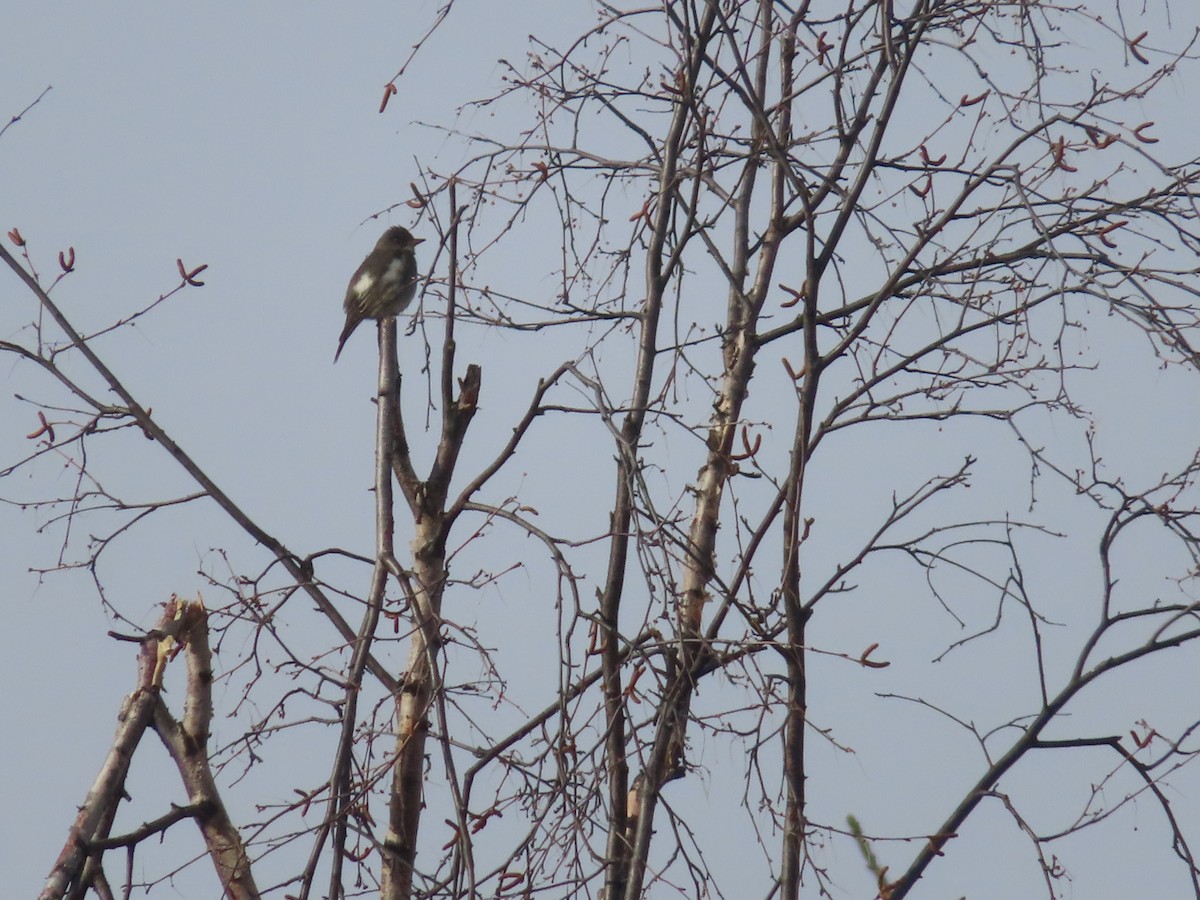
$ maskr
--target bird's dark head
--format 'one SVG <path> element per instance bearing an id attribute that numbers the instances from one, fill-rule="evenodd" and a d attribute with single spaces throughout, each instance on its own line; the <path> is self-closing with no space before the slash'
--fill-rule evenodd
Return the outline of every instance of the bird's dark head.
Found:
<path id="1" fill-rule="evenodd" d="M 400 251 L 414 247 L 425 239 L 415 238 L 406 228 L 394 226 L 385 231 L 377 243 L 377 249 L 391 248 L 396 251 Z"/>

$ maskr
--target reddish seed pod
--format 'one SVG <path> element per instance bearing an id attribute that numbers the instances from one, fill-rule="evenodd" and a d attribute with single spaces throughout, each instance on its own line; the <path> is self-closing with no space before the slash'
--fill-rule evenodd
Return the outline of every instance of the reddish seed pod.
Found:
<path id="1" fill-rule="evenodd" d="M 1158 143 L 1159 139 L 1146 135 L 1144 132 L 1156 123 L 1153 121 L 1145 122 L 1133 129 L 1133 136 L 1140 142 L 1150 144 Z"/>
<path id="2" fill-rule="evenodd" d="M 383 97 L 379 109 L 379 113 L 382 114 L 385 110 L 391 97 L 399 92 L 394 83 L 389 82 L 385 87 Z"/>
<path id="3" fill-rule="evenodd" d="M 1117 245 L 1107 236 L 1112 232 L 1128 224 L 1128 220 L 1120 220 L 1105 227 L 1097 232 L 1097 235 L 1103 244 L 1111 249 L 1115 249 Z"/>
<path id="4" fill-rule="evenodd" d="M 1148 65 L 1150 61 L 1140 51 L 1138 47 L 1142 40 L 1148 36 L 1148 31 L 1144 31 L 1127 43 L 1132 56 L 1141 63 Z"/>
<path id="5" fill-rule="evenodd" d="M 834 49 L 835 45 L 831 43 L 826 42 L 827 31 L 822 31 L 818 37 L 817 49 L 816 47 L 818 62 L 823 65 L 826 63 L 826 56 L 829 51 Z"/>
<path id="6" fill-rule="evenodd" d="M 195 277 L 208 268 L 207 264 L 202 265 L 195 269 L 189 272 L 185 266 L 181 259 L 177 259 L 177 267 L 183 281 L 187 284 L 193 286 L 203 286 L 206 282 L 198 281 Z"/>
<path id="7" fill-rule="evenodd" d="M 923 188 L 918 188 L 914 185 L 909 185 L 909 190 L 917 196 L 923 198 L 928 196 L 932 189 L 932 179 L 930 175 L 926 175 L 926 182 Z"/>
<path id="8" fill-rule="evenodd" d="M 1055 167 L 1067 172 L 1077 172 L 1078 169 L 1066 163 L 1064 159 L 1066 147 L 1065 137 L 1060 136 L 1051 146 L 1053 151 Z"/>
<path id="9" fill-rule="evenodd" d="M 925 145 L 923 143 L 919 148 L 919 152 L 924 165 L 935 167 L 939 166 L 946 161 L 948 155 L 944 154 L 936 159 L 931 158 Z"/>
<path id="10" fill-rule="evenodd" d="M 884 661 L 877 661 L 869 659 L 870 655 L 878 648 L 879 643 L 874 643 L 864 650 L 859 659 L 859 663 L 865 667 L 874 668 L 885 668 L 890 666 L 890 662 Z"/>
<path id="11" fill-rule="evenodd" d="M 410 182 L 410 189 L 413 195 L 413 199 L 406 201 L 406 205 L 415 209 L 420 209 L 426 207 L 426 201 L 418 189 L 415 183 Z"/>
<path id="12" fill-rule="evenodd" d="M 40 423 L 40 427 L 32 433 L 26 435 L 26 439 L 35 439 L 45 434 L 52 445 L 55 439 L 53 427 L 49 424 L 43 412 L 38 411 L 37 415 Z"/>
<path id="13" fill-rule="evenodd" d="M 790 299 L 781 303 L 781 308 L 789 308 L 798 304 L 804 297 L 807 291 L 807 280 L 799 291 L 781 283 L 778 285 L 781 290 L 788 294 Z"/>
<path id="14" fill-rule="evenodd" d="M 505 872 L 501 874 L 497 891 L 502 892 L 511 889 L 524 882 L 526 876 L 526 872 Z"/>

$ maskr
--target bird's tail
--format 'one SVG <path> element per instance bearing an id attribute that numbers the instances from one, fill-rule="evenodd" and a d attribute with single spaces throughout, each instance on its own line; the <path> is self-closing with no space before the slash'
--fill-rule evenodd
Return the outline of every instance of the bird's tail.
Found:
<path id="1" fill-rule="evenodd" d="M 350 336 L 360 323 L 361 319 L 356 317 L 348 317 L 345 325 L 339 339 L 337 349 L 335 353 L 334 361 L 335 365 L 346 342 Z"/>

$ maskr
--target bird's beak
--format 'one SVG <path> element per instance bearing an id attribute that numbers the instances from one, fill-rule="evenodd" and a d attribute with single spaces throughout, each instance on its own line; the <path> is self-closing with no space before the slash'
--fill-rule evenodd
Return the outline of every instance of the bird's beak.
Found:
<path id="1" fill-rule="evenodd" d="M 413 238 L 412 241 L 412 245 L 420 244 L 421 243 L 425 241 L 425 239 L 423 238 Z"/>

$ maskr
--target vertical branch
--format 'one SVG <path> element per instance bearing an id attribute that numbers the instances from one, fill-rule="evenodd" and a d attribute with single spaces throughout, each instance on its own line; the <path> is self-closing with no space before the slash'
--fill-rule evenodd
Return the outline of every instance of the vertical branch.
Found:
<path id="1" fill-rule="evenodd" d="M 629 547 L 634 500 L 633 486 L 638 467 L 638 448 L 649 404 L 657 355 L 658 328 L 670 272 L 663 272 L 667 240 L 673 218 L 679 157 L 688 126 L 695 113 L 695 106 L 684 98 L 692 92 L 715 17 L 714 5 L 708 3 L 681 71 L 682 89 L 663 145 L 654 214 L 646 259 L 646 297 L 640 317 L 641 324 L 632 403 L 620 430 L 614 504 L 611 519 L 611 542 L 605 584 L 600 596 L 603 684 L 606 724 L 605 753 L 609 782 L 609 827 L 606 850 L 606 900 L 640 895 L 643 859 L 636 856 L 635 845 L 647 823 L 647 799 L 659 790 L 658 774 L 665 767 L 651 763 L 649 776 L 644 772 L 631 787 L 626 747 L 626 724 L 620 668 L 623 657 L 620 638 L 619 619 Z"/>
<path id="2" fill-rule="evenodd" d="M 443 346 L 441 380 L 441 403 L 443 409 L 449 409 L 453 401 L 453 384 L 454 362 L 456 346 L 454 334 L 456 318 L 456 307 L 458 280 L 458 227 L 460 216 L 457 200 L 457 180 L 451 177 L 448 185 L 449 199 L 452 216 L 449 239 L 449 267 L 447 291 L 447 304 L 444 323 L 445 332 Z M 444 423 L 449 421 L 448 416 Z"/>
<path id="3" fill-rule="evenodd" d="M 434 649 L 440 647 L 437 630 L 423 637 L 432 684 L 432 698 L 440 727 L 442 756 L 455 813 L 462 864 L 459 872 L 465 877 L 468 896 L 476 896 L 475 871 L 466 803 L 456 771 L 450 739 L 451 729 L 438 661 Z M 462 436 L 456 429 L 465 428 L 464 416 L 448 413 L 457 409 L 453 395 L 453 370 L 456 346 L 454 337 L 459 279 L 458 255 L 459 233 L 464 208 L 460 208 L 457 201 L 457 180 L 451 177 L 448 188 L 452 216 L 449 237 L 449 266 L 441 383 L 442 405 L 448 412 L 443 422 L 443 445 L 461 446 Z M 445 510 L 449 476 L 447 472 L 445 487 L 436 494 L 440 532 L 444 535 L 450 528 L 458 510 L 447 514 Z M 469 381 L 478 369 L 472 365 L 464 382 L 464 392 L 471 391 L 470 407 L 474 408 L 473 395 L 478 391 L 478 384 L 470 385 Z M 436 615 L 440 617 L 440 591 Z M 444 576 L 445 563 L 443 548 L 442 571 Z M 429 621 L 440 626 L 440 618 Z"/>
<path id="4" fill-rule="evenodd" d="M 802 504 L 804 479 L 810 448 L 809 441 L 812 424 L 812 410 L 820 371 L 816 359 L 809 359 L 800 396 L 800 405 L 785 492 L 783 539 L 783 569 L 781 575 L 781 595 L 788 638 L 781 648 L 787 675 L 787 700 L 783 733 L 784 749 L 782 765 L 786 792 L 779 895 L 786 900 L 795 900 L 799 895 L 805 822 L 805 736 L 807 701 L 807 682 L 805 660 L 806 626 L 810 613 L 801 603 L 799 551 L 805 532 Z M 808 311 L 806 334 L 815 330 L 816 316 Z"/>
<path id="5" fill-rule="evenodd" d="M 380 896 L 386 900 L 400 900 L 411 896 L 423 782 L 424 739 L 427 727 L 426 714 L 432 692 L 432 671 L 428 663 L 430 654 L 437 652 L 429 637 L 438 633 L 438 623 L 429 621 L 434 609 L 430 600 L 429 585 L 436 584 L 440 595 L 440 576 L 430 576 L 436 565 L 437 553 L 421 553 L 421 544 L 437 544 L 428 535 L 437 525 L 418 508 L 413 510 L 417 524 L 417 536 L 414 540 L 415 560 L 415 585 L 410 601 L 410 610 L 416 625 L 412 634 L 407 673 L 402 676 L 396 700 L 396 754 L 389 807 L 389 822 L 382 849 L 382 882 Z M 392 406 L 393 396 L 384 397 L 381 390 L 381 402 Z M 426 495 L 423 490 L 416 493 L 416 501 L 419 505 Z"/>
<path id="6" fill-rule="evenodd" d="M 399 381 L 396 319 L 389 318 L 379 321 L 378 331 L 380 353 L 378 374 L 375 479 L 376 552 L 373 573 L 363 618 L 352 651 L 342 708 L 342 717 L 338 743 L 330 778 L 330 803 L 326 817 L 319 830 L 305 870 L 300 897 L 308 897 L 327 836 L 333 835 L 328 897 L 343 897 L 343 864 L 346 854 L 348 816 L 354 805 L 351 784 L 354 739 L 357 722 L 357 703 L 364 673 L 371 658 L 371 648 L 381 614 L 389 570 L 395 566 L 393 497 L 391 477 L 398 425 L 396 416 Z"/>
<path id="7" fill-rule="evenodd" d="M 655 813 L 662 784 L 679 774 L 686 718 L 690 707 L 691 681 L 689 662 L 696 652 L 688 638 L 696 635 L 707 582 L 711 577 L 710 553 L 697 546 L 696 535 L 706 533 L 715 542 L 716 522 L 706 516 L 712 508 L 712 493 L 705 490 L 706 476 L 723 484 L 725 471 L 720 460 L 713 466 L 714 455 L 722 453 L 710 436 L 710 456 L 697 486 L 697 510 L 686 550 L 683 590 L 678 603 L 681 643 L 680 659 L 670 669 L 667 689 L 658 707 L 655 737 L 647 763 L 635 782 L 637 789 L 631 798 L 637 814 L 628 824 L 634 840 L 625 839 L 615 848 L 612 830 L 609 838 L 610 897 L 641 898 Z M 680 96 L 663 148 L 653 232 L 647 252 L 647 306 L 643 313 L 643 343 L 639 357 L 638 387 L 648 391 L 653 370 L 654 334 L 669 273 L 663 271 L 664 249 L 676 202 L 676 177 L 683 140 L 698 108 L 687 99 L 693 94 L 717 17 L 717 4 L 705 3 L 704 11 L 692 34 L 681 35 L 689 48 L 680 83 Z M 610 678 L 606 678 L 606 704 L 609 709 L 610 779 L 614 764 L 612 709 L 621 703 L 618 673 L 611 673 L 611 683 L 619 692 L 613 698 Z M 612 821 L 626 821 L 626 807 L 610 788 Z M 615 628 L 619 596 L 614 596 L 612 610 L 601 609 L 602 617 Z M 644 417 L 644 399 L 635 394 L 634 408 L 625 423 L 627 427 L 635 414 Z M 631 457 L 636 453 L 636 435 L 625 447 Z M 716 417 L 720 417 L 723 398 L 718 398 Z M 740 289 L 731 284 L 731 294 L 738 294 L 740 304 Z M 625 765 L 623 745 L 619 750 L 621 765 Z M 641 417 L 635 422 L 640 435 Z M 719 506 L 720 487 L 715 488 Z"/>
<path id="8" fill-rule="evenodd" d="M 815 247 L 814 228 L 808 192 L 801 186 L 800 197 L 805 214 L 805 257 L 808 288 L 804 292 L 804 387 L 798 393 L 800 402 L 787 479 L 784 487 L 783 564 L 781 575 L 781 595 L 788 638 L 782 650 L 787 674 L 787 700 L 783 733 L 783 779 L 785 786 L 785 804 L 780 867 L 780 895 L 783 900 L 794 900 L 799 896 L 805 826 L 805 731 L 807 700 L 807 684 L 804 654 L 807 613 L 801 606 L 799 548 L 805 536 L 801 503 L 812 423 L 812 411 L 819 374 L 817 336 L 817 275 L 814 262 Z M 794 16 L 785 34 L 780 61 L 780 89 L 783 97 L 790 94 L 799 18 Z M 776 160 L 773 212 L 777 229 L 783 230 L 783 186 L 787 173 L 779 170 L 786 160 Z M 792 99 L 780 104 L 779 143 L 785 147 L 791 146 Z"/>
<path id="9" fill-rule="evenodd" d="M 441 382 L 444 403 L 441 436 L 428 479 L 418 481 L 408 453 L 408 446 L 399 414 L 391 422 L 399 449 L 394 465 L 414 520 L 413 561 L 408 600 L 414 623 L 406 671 L 401 679 L 396 697 L 396 751 L 389 804 L 389 822 L 382 848 L 381 899 L 404 900 L 412 896 L 425 773 L 425 744 L 429 729 L 429 714 L 442 687 L 438 667 L 441 645 L 441 605 L 447 577 L 446 542 L 451 521 L 445 509 L 450 484 L 469 424 L 476 410 L 481 382 L 481 369 L 471 364 L 458 384 L 458 397 L 453 394 L 454 322 L 458 211 L 452 212 L 450 282 Z M 398 395 L 393 394 L 392 404 L 398 411 Z"/>

